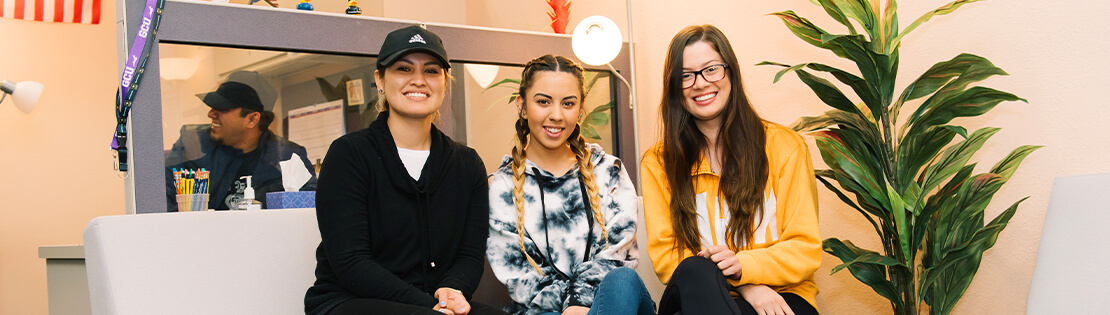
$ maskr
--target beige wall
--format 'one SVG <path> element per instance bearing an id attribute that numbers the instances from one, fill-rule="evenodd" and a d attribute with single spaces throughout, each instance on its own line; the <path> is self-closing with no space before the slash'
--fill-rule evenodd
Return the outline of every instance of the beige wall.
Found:
<path id="1" fill-rule="evenodd" d="M 0 51 L 0 79 L 12 81 L 35 80 L 45 85 L 41 100 L 31 114 L 25 114 L 15 108 L 10 97 L 0 105 L 0 197 L 0 314 L 47 314 L 45 263 L 37 255 L 38 245 L 82 243 L 81 234 L 88 221 L 97 216 L 124 213 L 123 182 L 112 169 L 108 146 L 115 123 L 113 112 L 117 76 L 113 0 L 102 1 L 102 23 L 98 25 L 78 25 L 67 23 L 44 23 L 0 18 L 0 29 L 5 33 Z"/>
<path id="2" fill-rule="evenodd" d="M 1020 144 L 1040 144 L 1048 146 L 1031 156 L 987 211 L 993 216 L 1014 200 L 1031 194 L 993 249 L 987 253 L 977 279 L 955 312 L 959 314 L 1023 314 L 1052 179 L 1058 176 L 1110 171 L 1110 148 L 1106 145 L 1110 127 L 1102 121 L 1110 115 L 1102 74 L 1110 70 L 1101 41 L 1110 33 L 1104 14 L 1110 11 L 1110 3 L 1099 1 L 1056 1 L 1012 0 L 975 3 L 926 24 L 905 40 L 902 52 L 902 85 L 938 61 L 965 51 L 985 56 L 1012 75 L 987 81 L 985 85 L 1016 93 L 1031 103 L 1005 103 L 982 118 L 961 121 L 973 129 L 985 126 L 1004 127 L 982 150 L 976 159 L 989 166 Z M 113 122 L 112 112 L 116 75 L 115 25 L 108 23 L 95 26 L 45 23 L 0 19 L 0 27 L 6 34 L 0 54 L 0 80 L 38 80 L 47 86 L 37 109 L 27 116 L 6 101 L 0 105 L 0 188 L 0 283 L 0 314 L 44 314 L 46 310 L 45 268 L 35 249 L 40 245 L 80 243 L 83 226 L 94 216 L 123 213 L 122 181 L 112 172 L 106 148 Z M 751 66 L 764 59 L 790 63 L 821 61 L 839 65 L 834 56 L 801 43 L 775 18 L 765 14 L 791 9 L 831 30 L 836 29 L 819 9 L 806 0 L 749 1 L 705 0 L 677 6 L 675 1 L 645 0 L 632 2 L 642 150 L 656 141 L 656 117 L 663 57 L 669 38 L 687 24 L 712 23 L 725 30 L 739 54 L 749 94 L 765 119 L 785 124 L 826 109 L 794 76 L 775 84 L 770 84 L 776 69 Z M 549 32 L 543 0 L 468 0 L 464 11 L 420 20 L 456 23 L 463 13 L 468 24 Z M 836 261 L 827 255 L 818 274 L 819 304 L 825 314 L 889 313 L 887 303 L 846 273 L 827 276 Z M 822 236 L 847 238 L 874 249 L 876 240 L 861 219 L 822 188 Z M 587 15 L 602 14 L 615 20 L 627 37 L 625 1 L 574 1 L 570 28 Z M 949 1 L 923 0 L 901 2 L 902 26 L 928 11 Z M 114 1 L 104 1 L 103 21 L 114 21 Z M 366 0 L 363 9 L 387 10 L 387 3 Z M 454 9 L 456 1 L 441 0 Z M 49 190 L 62 185 L 64 193 Z"/>

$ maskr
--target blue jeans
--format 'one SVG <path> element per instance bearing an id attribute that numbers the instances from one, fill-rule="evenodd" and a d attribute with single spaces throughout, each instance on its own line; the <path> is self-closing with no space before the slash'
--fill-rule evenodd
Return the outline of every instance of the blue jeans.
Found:
<path id="1" fill-rule="evenodd" d="M 587 315 L 655 315 L 655 304 L 640 277 L 632 268 L 622 267 L 613 270 L 608 273 L 596 289 L 593 304 Z M 559 315 L 559 313 L 550 312 L 540 315 Z"/>

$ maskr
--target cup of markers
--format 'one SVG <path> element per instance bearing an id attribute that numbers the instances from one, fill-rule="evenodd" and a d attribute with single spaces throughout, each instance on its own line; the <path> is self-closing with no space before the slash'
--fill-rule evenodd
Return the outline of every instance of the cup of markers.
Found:
<path id="1" fill-rule="evenodd" d="M 208 209 L 209 194 L 208 192 L 210 171 L 203 169 L 180 169 L 173 168 L 173 172 L 176 195 L 177 208 L 179 212 L 198 211 L 204 211 Z"/>

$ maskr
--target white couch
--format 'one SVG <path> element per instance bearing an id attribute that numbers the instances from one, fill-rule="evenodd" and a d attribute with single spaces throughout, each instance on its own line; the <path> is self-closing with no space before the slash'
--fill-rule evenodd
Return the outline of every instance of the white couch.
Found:
<path id="1" fill-rule="evenodd" d="M 90 222 L 84 231 L 85 253 L 92 311 L 96 314 L 303 314 L 305 292 L 315 279 L 315 250 L 320 240 L 314 209 L 291 209 L 287 210 L 196 212 L 126 215 L 98 217 Z"/>
<path id="2" fill-rule="evenodd" d="M 191 212 L 106 216 L 93 219 L 86 228 L 84 234 L 86 263 L 93 314 L 303 314 L 303 301 L 305 292 L 315 279 L 315 251 L 320 238 L 314 209 L 289 209 L 285 210 Z M 509 302 L 507 291 L 487 267 L 473 300 L 498 307 Z M 642 227 L 643 215 L 641 209 L 638 236 L 641 254 L 638 272 L 657 301 L 664 288 L 656 278 L 646 251 L 646 237 Z"/>
<path id="3" fill-rule="evenodd" d="M 1110 240 L 1105 229 L 1110 223 L 1110 205 L 1106 198 L 1110 190 L 1110 173 L 1057 177 L 1054 182 L 1045 218 L 1027 304 L 1027 314 L 1075 314 L 1107 312 L 1110 307 L 1110 270 Z"/>

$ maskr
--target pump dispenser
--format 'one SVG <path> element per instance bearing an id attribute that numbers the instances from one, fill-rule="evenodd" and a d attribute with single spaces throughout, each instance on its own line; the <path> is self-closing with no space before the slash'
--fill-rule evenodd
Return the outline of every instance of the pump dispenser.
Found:
<path id="1" fill-rule="evenodd" d="M 240 177 L 246 180 L 246 187 L 244 191 L 244 197 L 242 201 L 237 205 L 237 209 L 242 210 L 262 210 L 262 203 L 255 199 L 255 192 L 252 185 L 252 177 L 251 175 Z"/>

